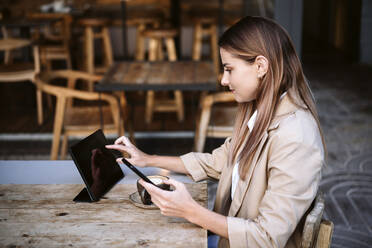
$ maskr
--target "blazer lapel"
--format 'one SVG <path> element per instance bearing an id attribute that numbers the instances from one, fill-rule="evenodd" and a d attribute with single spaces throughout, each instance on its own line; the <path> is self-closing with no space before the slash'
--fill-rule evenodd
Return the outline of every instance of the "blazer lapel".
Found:
<path id="1" fill-rule="evenodd" d="M 224 215 L 227 215 L 228 212 L 231 204 L 231 192 L 232 176 L 233 166 L 227 166 L 223 172 L 222 172 L 219 183 L 218 182 L 218 187 L 217 191 L 216 196 L 222 196 L 220 200 L 218 202 L 216 198 L 216 200 L 214 208 L 215 211 Z"/>
<path id="2" fill-rule="evenodd" d="M 231 198 L 232 173 L 233 171 L 234 166 L 230 166 L 226 166 L 221 175 L 220 178 L 217 191 L 216 196 L 222 196 L 221 201 L 217 201 L 217 198 L 216 200 L 216 204 L 214 208 L 215 211 L 222 214 L 227 215 L 231 206 L 232 199 Z M 244 142 L 247 142 L 246 141 L 248 137 L 249 133 L 248 131 L 248 135 L 245 138 Z M 239 154 L 243 147 L 242 147 L 238 150 L 238 154 Z M 236 162 L 236 158 L 233 164 L 234 165 Z"/>
<path id="3" fill-rule="evenodd" d="M 232 200 L 231 205 L 229 212 L 229 216 L 235 216 L 239 210 L 241 206 L 246 192 L 250 183 L 251 179 L 259 158 L 262 150 L 267 140 L 268 136 L 268 132 L 274 129 L 278 128 L 280 121 L 287 116 L 295 111 L 298 107 L 293 104 L 290 100 L 288 96 L 284 96 L 279 105 L 276 111 L 274 118 L 268 129 L 264 134 L 260 142 L 256 152 L 252 160 L 251 166 L 250 166 L 246 177 L 244 181 L 239 178 L 238 184 Z M 231 185 L 231 178 L 232 168 L 229 177 L 230 183 Z M 230 194 L 231 196 L 231 189 Z"/>
<path id="4" fill-rule="evenodd" d="M 260 142 L 256 152 L 252 160 L 252 162 L 246 177 L 244 181 L 239 178 L 238 184 L 232 200 L 231 206 L 229 212 L 229 216 L 235 216 L 240 208 L 246 191 L 247 191 L 252 176 L 262 149 L 266 141 L 268 136 L 267 132 L 265 132 Z M 230 182 L 231 184 L 231 180 L 230 178 Z"/>

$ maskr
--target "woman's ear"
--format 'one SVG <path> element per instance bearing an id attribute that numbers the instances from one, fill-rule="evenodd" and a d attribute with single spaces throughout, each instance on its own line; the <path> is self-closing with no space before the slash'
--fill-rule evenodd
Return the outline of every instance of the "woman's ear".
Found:
<path id="1" fill-rule="evenodd" d="M 266 57 L 260 55 L 256 57 L 256 61 L 255 62 L 257 66 L 258 77 L 261 78 L 267 73 L 268 67 L 269 66 L 268 63 L 269 63 Z"/>

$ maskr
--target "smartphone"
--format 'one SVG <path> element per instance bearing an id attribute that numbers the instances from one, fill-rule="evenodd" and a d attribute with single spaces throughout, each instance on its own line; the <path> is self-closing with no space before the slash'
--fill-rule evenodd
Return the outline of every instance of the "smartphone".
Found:
<path id="1" fill-rule="evenodd" d="M 141 178 L 146 182 L 151 184 L 157 187 L 159 186 L 156 185 L 141 172 L 137 169 L 128 161 L 124 158 L 122 158 L 122 162 L 130 169 Z"/>

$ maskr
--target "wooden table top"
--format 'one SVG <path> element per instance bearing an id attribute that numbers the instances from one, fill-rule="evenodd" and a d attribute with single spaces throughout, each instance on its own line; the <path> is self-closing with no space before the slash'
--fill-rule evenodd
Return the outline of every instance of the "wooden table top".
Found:
<path id="1" fill-rule="evenodd" d="M 100 92 L 111 91 L 126 91 L 149 90 L 159 91 L 170 90 L 193 91 L 202 91 L 204 90 L 213 91 L 217 90 L 217 78 L 215 73 L 213 63 L 208 61 L 192 61 L 162 62 L 147 62 L 133 61 L 131 62 L 116 62 L 107 72 L 101 82 L 97 83 L 95 86 L 95 90 Z"/>
<path id="2" fill-rule="evenodd" d="M 107 198 L 94 203 L 76 203 L 72 201 L 73 197 L 81 191 L 83 184 L 50 184 L 46 185 L 2 184 L 0 188 L 0 247 L 26 247 L 30 246 L 41 247 L 167 247 L 207 247 L 207 231 L 180 218 L 161 216 L 159 209 L 144 209 L 137 207 L 130 202 L 129 195 L 137 190 L 135 184 L 117 184 L 105 197 Z M 205 207 L 207 203 L 207 183 L 186 183 L 187 187 L 194 199 Z"/>

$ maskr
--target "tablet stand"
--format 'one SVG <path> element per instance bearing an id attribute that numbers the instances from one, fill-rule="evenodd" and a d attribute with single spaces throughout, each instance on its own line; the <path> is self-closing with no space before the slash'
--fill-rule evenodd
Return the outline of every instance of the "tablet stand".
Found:
<path id="1" fill-rule="evenodd" d="M 92 200 L 88 192 L 87 188 L 85 188 L 72 200 L 75 202 L 94 202 L 94 200 Z"/>

